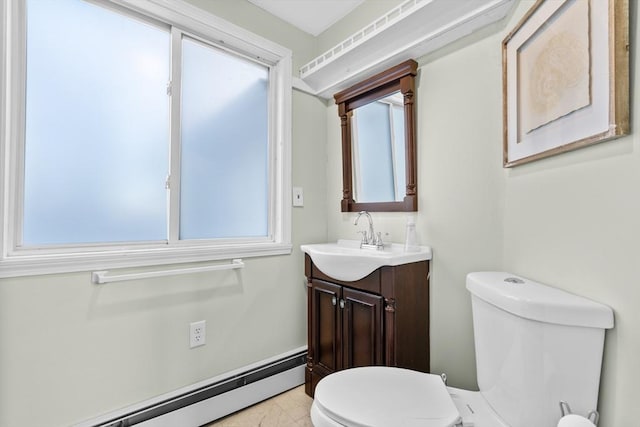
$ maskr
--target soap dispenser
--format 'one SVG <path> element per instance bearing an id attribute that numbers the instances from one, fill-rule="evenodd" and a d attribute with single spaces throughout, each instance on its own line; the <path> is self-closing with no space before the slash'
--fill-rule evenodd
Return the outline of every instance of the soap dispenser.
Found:
<path id="1" fill-rule="evenodd" d="M 405 243 L 405 252 L 415 252 L 419 250 L 417 238 L 415 215 L 408 215 L 407 218 L 406 228 Z"/>

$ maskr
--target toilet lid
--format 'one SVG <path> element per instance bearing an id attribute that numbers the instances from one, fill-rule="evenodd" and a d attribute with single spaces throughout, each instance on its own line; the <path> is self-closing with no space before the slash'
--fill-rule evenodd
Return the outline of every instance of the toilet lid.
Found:
<path id="1" fill-rule="evenodd" d="M 336 372 L 322 379 L 316 387 L 314 398 L 319 409 L 336 422 L 348 426 L 359 427 L 451 427 L 462 420 L 440 376 L 400 368 L 382 367 L 361 367 Z"/>

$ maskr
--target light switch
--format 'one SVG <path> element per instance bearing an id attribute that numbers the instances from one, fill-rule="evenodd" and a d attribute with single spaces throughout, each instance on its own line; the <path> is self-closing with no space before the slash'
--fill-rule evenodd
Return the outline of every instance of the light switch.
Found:
<path id="1" fill-rule="evenodd" d="M 293 195 L 293 206 L 296 207 L 300 207 L 304 206 L 303 194 L 303 190 L 302 187 L 293 187 L 292 191 Z"/>

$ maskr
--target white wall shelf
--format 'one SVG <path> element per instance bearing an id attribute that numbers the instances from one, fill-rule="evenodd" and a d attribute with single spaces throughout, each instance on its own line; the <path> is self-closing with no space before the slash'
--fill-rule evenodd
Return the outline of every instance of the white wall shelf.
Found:
<path id="1" fill-rule="evenodd" d="M 325 98 L 330 98 L 333 94 L 354 84 L 359 81 L 405 60 L 418 58 L 457 40 L 481 28 L 503 19 L 516 2 L 515 0 L 407 0 L 348 38 L 300 68 L 300 76 L 303 82 L 312 89 L 312 93 Z"/>

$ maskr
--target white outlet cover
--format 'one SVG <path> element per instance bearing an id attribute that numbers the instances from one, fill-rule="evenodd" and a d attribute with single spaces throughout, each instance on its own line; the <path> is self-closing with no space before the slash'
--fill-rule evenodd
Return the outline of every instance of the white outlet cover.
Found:
<path id="1" fill-rule="evenodd" d="M 190 340 L 190 348 L 192 348 L 200 346 L 205 345 L 206 341 L 206 320 L 199 321 L 190 323 L 190 335 L 189 333 Z"/>

